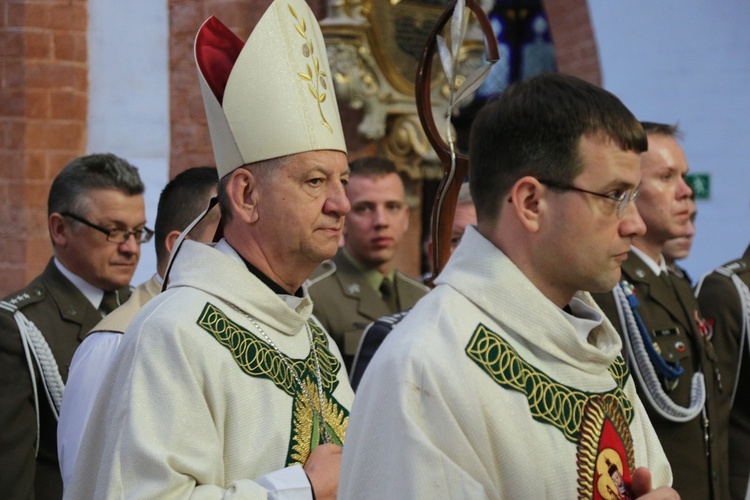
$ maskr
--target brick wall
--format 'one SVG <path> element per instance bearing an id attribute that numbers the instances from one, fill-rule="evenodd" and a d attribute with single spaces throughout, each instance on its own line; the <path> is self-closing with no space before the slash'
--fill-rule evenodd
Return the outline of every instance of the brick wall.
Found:
<path id="1" fill-rule="evenodd" d="M 0 193 L 0 297 L 19 288 L 41 272 L 52 254 L 46 223 L 46 201 L 50 185 L 57 172 L 72 158 L 84 153 L 85 145 L 87 102 L 87 2 L 83 0 L 41 0 L 14 1 L 2 0 L 0 6 Z"/>
<path id="2" fill-rule="evenodd" d="M 596 44 L 590 20 L 587 0 L 545 0 L 544 5 L 550 24 L 550 28 L 555 46 L 558 71 L 576 76 L 600 86 L 602 82 L 601 72 Z"/>

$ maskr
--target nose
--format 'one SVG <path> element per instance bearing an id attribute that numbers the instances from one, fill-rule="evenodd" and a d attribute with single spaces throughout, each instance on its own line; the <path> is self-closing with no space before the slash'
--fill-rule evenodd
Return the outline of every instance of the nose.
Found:
<path id="1" fill-rule="evenodd" d="M 682 199 L 689 198 L 693 195 L 693 191 L 689 184 L 686 181 L 684 177 L 681 177 L 678 187 L 678 199 Z"/>
<path id="2" fill-rule="evenodd" d="M 140 251 L 140 242 L 136 239 L 135 234 L 131 233 L 128 237 L 126 241 L 118 245 L 118 250 L 123 253 L 132 254 L 138 254 Z"/>
<path id="3" fill-rule="evenodd" d="M 351 206 L 345 191 L 344 185 L 341 181 L 336 183 L 333 183 L 327 199 L 324 205 L 324 213 L 340 216 L 345 216 L 350 212 Z"/>
<path id="4" fill-rule="evenodd" d="M 627 206 L 623 215 L 623 217 L 620 221 L 619 230 L 621 236 L 626 237 L 641 236 L 646 233 L 646 226 L 637 209 L 636 204 L 631 202 Z"/>
<path id="5" fill-rule="evenodd" d="M 376 227 L 388 227 L 390 220 L 388 210 L 385 206 L 377 205 L 373 212 L 373 222 Z"/>

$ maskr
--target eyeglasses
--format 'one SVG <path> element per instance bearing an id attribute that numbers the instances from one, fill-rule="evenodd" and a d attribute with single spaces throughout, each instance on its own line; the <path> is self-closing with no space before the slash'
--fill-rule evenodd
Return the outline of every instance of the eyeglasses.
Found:
<path id="1" fill-rule="evenodd" d="M 92 223 L 84 218 L 68 212 L 61 212 L 61 215 L 71 218 L 100 232 L 106 235 L 108 241 L 120 244 L 124 243 L 133 235 L 137 243 L 146 243 L 152 238 L 154 231 L 146 227 L 139 229 L 128 231 L 121 229 L 107 229 Z"/>
<path id="2" fill-rule="evenodd" d="M 599 193 L 579 188 L 571 185 L 567 185 L 547 180 L 538 179 L 540 183 L 555 189 L 575 191 L 597 196 L 610 200 L 616 204 L 616 212 L 618 218 L 622 218 L 629 202 L 635 202 L 639 194 L 639 187 L 627 190 L 618 195 L 614 194 L 607 194 Z"/>

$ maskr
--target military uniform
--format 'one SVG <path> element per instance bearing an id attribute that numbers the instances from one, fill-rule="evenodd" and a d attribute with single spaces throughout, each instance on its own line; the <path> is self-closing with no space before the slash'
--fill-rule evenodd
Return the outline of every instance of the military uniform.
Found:
<path id="1" fill-rule="evenodd" d="M 57 421 L 46 396 L 42 380 L 36 364 L 35 374 L 40 416 L 36 415 L 33 389 L 27 359 L 16 322 L 12 313 L 3 308 L 0 312 L 0 408 L 0 489 L 4 498 L 62 498 L 62 483 L 58 462 L 56 441 Z M 102 319 L 102 315 L 78 289 L 58 270 L 52 258 L 43 273 L 32 281 L 28 286 L 5 299 L 36 325 L 44 337 L 57 363 L 62 381 L 67 380 L 69 366 L 75 350 L 89 331 Z M 118 291 L 122 303 L 126 300 L 130 293 L 128 286 Z M 39 451 L 35 458 L 37 423 L 39 427 Z"/>
<path id="2" fill-rule="evenodd" d="M 739 278 L 746 287 L 750 287 L 750 246 L 741 258 L 727 264 L 704 277 L 697 289 L 698 301 L 702 312 L 713 327 L 712 343 L 715 347 L 724 389 L 719 398 L 720 411 L 731 412 L 728 425 L 723 428 L 728 434 L 729 448 L 729 475 L 731 498 L 736 499 L 744 499 L 748 493 L 748 476 L 750 472 L 750 393 L 747 385 L 750 381 L 750 357 L 748 353 L 748 331 L 744 332 L 745 338 L 743 339 L 743 320 L 748 321 L 744 315 L 739 291 L 732 279 L 732 274 Z M 741 369 L 738 374 L 738 365 Z"/>
<path id="3" fill-rule="evenodd" d="M 398 308 L 392 311 L 385 301 L 369 283 L 341 248 L 333 259 L 325 262 L 313 273 L 309 285 L 309 291 L 314 304 L 314 314 L 338 345 L 348 370 L 350 369 L 364 330 L 370 323 L 382 317 L 413 307 L 419 299 L 427 293 L 428 288 L 397 271 L 394 277 Z"/>
<path id="4" fill-rule="evenodd" d="M 698 312 L 698 306 L 688 282 L 670 275 L 669 280 L 662 280 L 636 253 L 632 252 L 622 266 L 622 279 L 633 285 L 639 304 L 637 310 L 657 350 L 667 362 L 678 362 L 685 372 L 675 382 L 661 381 L 669 399 L 681 407 L 688 407 L 691 399 L 691 381 L 695 372 L 700 369 L 704 376 L 706 391 L 705 418 L 701 414 L 682 424 L 665 418 L 655 407 L 639 377 L 637 387 L 674 473 L 674 487 L 683 499 L 728 498 L 726 441 L 722 442 L 717 423 L 727 421 L 718 412 L 717 401 L 720 388 L 715 354 L 710 341 L 704 331 L 704 324 Z M 592 294 L 599 305 L 621 335 L 623 328 L 613 293 Z M 628 359 L 629 364 L 633 365 L 633 359 Z"/>

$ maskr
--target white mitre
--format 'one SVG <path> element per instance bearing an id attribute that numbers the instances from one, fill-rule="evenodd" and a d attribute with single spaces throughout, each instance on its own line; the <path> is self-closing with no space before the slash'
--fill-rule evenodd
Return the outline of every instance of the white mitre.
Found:
<path id="1" fill-rule="evenodd" d="M 195 56 L 219 179 L 243 165 L 302 152 L 318 150 L 335 150 L 347 153 L 323 37 L 316 18 L 304 0 L 274 0 L 258 23 L 245 44 L 215 17 L 210 17 L 199 30 L 195 42 Z"/>

